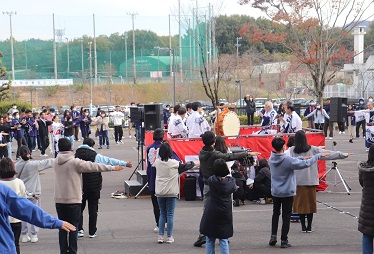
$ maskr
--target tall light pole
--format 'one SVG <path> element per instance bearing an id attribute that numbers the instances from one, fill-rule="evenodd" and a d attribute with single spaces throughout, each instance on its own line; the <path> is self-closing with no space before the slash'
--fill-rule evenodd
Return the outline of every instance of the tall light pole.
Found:
<path id="1" fill-rule="evenodd" d="M 136 83 L 137 78 L 136 69 L 136 60 L 135 56 L 136 58 L 135 49 L 135 31 L 134 23 L 135 15 L 136 17 L 137 13 L 128 13 L 126 14 L 131 15 L 132 19 L 132 25 L 133 41 L 133 81 L 135 85 Z"/>
<path id="2" fill-rule="evenodd" d="M 67 38 L 65 38 L 67 42 L 67 78 L 69 78 L 70 70 L 70 61 L 69 46 L 69 39 Z"/>
<path id="3" fill-rule="evenodd" d="M 89 64 L 90 80 L 90 112 L 92 115 L 92 103 L 93 93 L 92 84 L 93 86 L 92 77 L 92 42 L 88 42 L 89 46 Z"/>
<path id="4" fill-rule="evenodd" d="M 160 70 L 159 69 L 160 65 L 159 67 L 160 59 L 159 60 L 160 52 L 160 48 L 161 47 L 157 46 L 153 48 L 157 49 L 158 55 L 157 53 L 158 57 L 157 72 L 158 82 L 160 82 L 159 72 Z"/>
<path id="5" fill-rule="evenodd" d="M 84 76 L 84 52 L 83 45 L 84 39 L 82 38 L 80 39 L 81 43 L 81 66 L 82 78 L 82 82 L 83 84 Z"/>
<path id="6" fill-rule="evenodd" d="M 96 42 L 96 29 L 95 18 L 95 14 L 93 14 L 93 25 L 94 41 L 94 64 L 95 70 L 94 68 L 95 76 L 95 85 L 99 84 L 98 83 L 97 76 L 98 78 L 97 68 L 98 70 L 97 61 L 97 50 L 96 45 L 97 47 Z M 92 107 L 92 99 L 91 98 L 91 108 Z M 92 112 L 92 108 L 91 109 L 90 112 L 91 114 Z"/>
<path id="7" fill-rule="evenodd" d="M 57 64 L 57 51 L 56 36 L 55 21 L 55 17 L 53 13 L 53 42 L 54 58 L 54 77 L 56 81 L 58 77 Z"/>
<path id="8" fill-rule="evenodd" d="M 15 76 L 14 61 L 14 51 L 12 30 L 12 15 L 16 15 L 17 13 L 18 12 L 9 11 L 11 12 L 6 11 L 2 14 L 9 15 L 10 23 L 10 37 L 11 53 L 12 70 L 12 80 L 15 80 Z"/>
<path id="9" fill-rule="evenodd" d="M 125 64 L 126 62 L 125 67 L 125 74 L 126 82 L 128 82 L 128 62 L 127 64 L 128 59 L 127 44 L 128 35 L 126 31 L 124 34 L 125 44 Z"/>

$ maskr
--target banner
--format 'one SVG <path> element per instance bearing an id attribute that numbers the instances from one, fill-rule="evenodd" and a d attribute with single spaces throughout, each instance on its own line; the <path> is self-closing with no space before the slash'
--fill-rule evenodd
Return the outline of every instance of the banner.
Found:
<path id="1" fill-rule="evenodd" d="M 270 156 L 272 149 L 271 142 L 275 135 L 255 135 L 246 135 L 235 137 L 224 137 L 227 145 L 233 147 L 240 146 L 245 148 L 249 148 L 253 151 L 259 152 L 262 154 L 258 156 L 258 159 L 264 158 L 268 160 Z M 198 155 L 202 147 L 204 146 L 202 141 L 199 137 L 198 139 L 172 139 L 168 140 L 174 152 L 178 155 L 181 160 L 185 161 L 186 157 L 194 156 Z M 309 144 L 315 146 L 325 146 L 325 137 L 323 133 L 319 132 L 314 133 L 310 132 L 306 132 L 307 139 Z M 319 173 L 319 177 L 323 175 L 326 171 L 326 162 L 321 159 L 318 163 Z M 153 143 L 153 132 L 146 132 L 145 139 L 146 145 L 149 145 Z M 322 180 L 317 188 L 318 191 L 323 191 L 329 186 Z M 256 128 L 243 128 L 243 132 L 249 132 L 253 133 Z M 286 141 L 288 141 L 288 136 L 283 136 Z M 165 137 L 166 139 L 166 132 Z M 241 130 L 242 133 L 242 127 Z"/>

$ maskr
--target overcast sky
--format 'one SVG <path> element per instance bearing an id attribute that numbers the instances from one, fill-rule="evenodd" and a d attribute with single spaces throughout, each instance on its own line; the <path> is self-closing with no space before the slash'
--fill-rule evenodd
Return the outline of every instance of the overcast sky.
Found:
<path id="1" fill-rule="evenodd" d="M 83 34 L 93 36 L 92 17 L 93 13 L 96 17 L 96 35 L 104 34 L 109 35 L 115 32 L 121 32 L 132 30 L 132 25 L 131 18 L 127 13 L 137 13 L 135 21 L 135 29 L 144 29 L 151 30 L 160 35 L 168 35 L 169 31 L 168 18 L 169 14 L 173 15 L 171 19 L 171 34 L 178 34 L 178 24 L 174 15 L 177 15 L 178 0 L 64 0 L 38 0 L 34 1 L 26 0 L 12 0 L 10 1 L 2 1 L 1 6 L 0 25 L 0 41 L 9 38 L 9 16 L 1 13 L 5 11 L 16 11 L 17 15 L 12 16 L 13 37 L 17 40 L 21 40 L 29 38 L 33 38 L 52 39 L 53 34 L 52 29 L 52 14 L 55 13 L 55 27 L 58 29 L 65 29 L 65 35 L 62 37 L 73 38 L 81 37 Z M 217 14 L 243 14 L 255 16 L 252 8 L 248 5 L 240 6 L 236 0 L 213 0 L 209 2 L 214 6 L 214 12 Z M 196 7 L 196 0 L 180 0 L 182 8 L 182 14 L 192 15 L 192 8 Z M 202 20 L 204 13 L 208 13 L 208 5 L 209 1 L 202 0 L 198 0 L 198 7 Z"/>

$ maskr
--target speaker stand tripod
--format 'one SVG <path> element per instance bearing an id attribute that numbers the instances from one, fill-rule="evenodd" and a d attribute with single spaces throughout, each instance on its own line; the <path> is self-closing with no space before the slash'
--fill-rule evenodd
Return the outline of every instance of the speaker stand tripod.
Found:
<path id="1" fill-rule="evenodd" d="M 335 170 L 335 173 L 337 173 L 341 181 L 337 183 L 336 182 L 336 174 L 335 177 L 335 182 L 334 186 L 336 186 L 340 183 L 342 183 L 348 195 L 350 195 L 350 191 L 351 189 L 347 183 L 339 170 L 337 166 L 337 162 L 332 161 L 333 165 L 333 166 L 322 175 L 319 179 L 321 181 L 327 181 L 325 180 L 321 180 L 323 179 L 333 170 Z"/>

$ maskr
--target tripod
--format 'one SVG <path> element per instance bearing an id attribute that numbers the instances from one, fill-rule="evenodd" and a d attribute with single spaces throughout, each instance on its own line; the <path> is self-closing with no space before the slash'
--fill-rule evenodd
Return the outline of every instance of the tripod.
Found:
<path id="1" fill-rule="evenodd" d="M 144 136 L 145 132 L 144 125 L 144 121 L 141 120 L 141 125 L 140 129 L 137 133 L 138 145 L 137 149 L 138 151 L 138 163 L 136 167 L 130 176 L 128 180 L 130 180 L 135 173 L 138 169 L 144 170 L 144 165 L 145 161 L 144 156 Z"/>
<path id="2" fill-rule="evenodd" d="M 335 182 L 334 186 L 336 186 L 340 183 L 342 183 L 348 195 L 350 195 L 350 191 L 351 189 L 343 177 L 339 170 L 337 166 L 337 162 L 333 162 L 335 161 L 332 162 L 333 166 L 322 175 L 319 179 L 321 181 L 326 181 L 321 179 L 323 179 L 333 170 L 335 170 L 335 173 L 337 173 L 341 181 L 337 183 L 336 182 L 336 174 L 335 177 Z"/>

